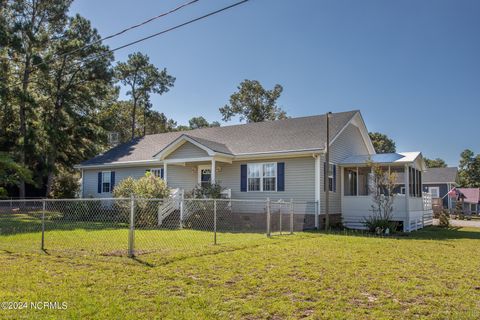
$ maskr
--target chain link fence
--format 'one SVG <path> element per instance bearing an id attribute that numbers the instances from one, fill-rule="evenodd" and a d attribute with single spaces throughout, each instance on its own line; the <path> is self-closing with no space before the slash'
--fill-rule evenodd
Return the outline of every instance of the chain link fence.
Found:
<path id="1" fill-rule="evenodd" d="M 159 199 L 114 198 L 110 199 L 56 199 L 34 200 L 14 200 L 0 201 L 0 249 L 10 251 L 22 250 L 67 251 L 117 256 L 135 256 L 151 253 L 158 253 L 165 256 L 172 256 L 180 254 L 189 255 L 221 247 L 235 247 L 263 241 L 271 236 L 291 234 L 314 226 L 316 204 L 306 202 L 258 200 L 212 199 Z"/>

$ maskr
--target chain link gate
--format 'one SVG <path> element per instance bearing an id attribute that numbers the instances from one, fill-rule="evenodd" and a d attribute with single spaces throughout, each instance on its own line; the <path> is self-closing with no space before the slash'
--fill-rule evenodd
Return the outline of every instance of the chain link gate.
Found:
<path id="1" fill-rule="evenodd" d="M 267 235 L 270 236 L 273 234 L 281 235 L 284 234 L 293 234 L 294 227 L 293 204 L 293 200 L 286 201 L 282 200 L 274 201 L 267 199 L 267 206 L 270 208 L 267 211 Z"/>

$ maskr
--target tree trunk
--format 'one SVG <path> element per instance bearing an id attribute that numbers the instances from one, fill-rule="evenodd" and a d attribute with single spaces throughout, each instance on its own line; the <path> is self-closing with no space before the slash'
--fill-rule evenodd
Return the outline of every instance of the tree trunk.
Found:
<path id="1" fill-rule="evenodd" d="M 133 102 L 132 117 L 132 131 L 131 140 L 134 140 L 135 136 L 135 132 L 136 116 L 137 100 L 135 97 Z"/>
<path id="2" fill-rule="evenodd" d="M 20 136 L 22 140 L 20 150 L 20 161 L 19 161 L 22 166 L 26 166 L 26 151 L 28 144 L 27 128 L 26 119 L 27 117 L 26 112 L 27 104 L 26 100 L 28 93 L 29 82 L 30 74 L 30 65 L 31 63 L 29 54 L 27 55 L 25 60 L 23 77 L 22 80 L 22 95 L 21 100 L 19 106 L 19 116 L 20 124 L 19 128 Z M 26 194 L 26 188 L 25 181 L 21 178 L 18 185 L 19 187 L 19 198 L 25 198 Z"/>
<path id="3" fill-rule="evenodd" d="M 52 190 L 53 183 L 55 176 L 55 175 L 54 171 L 50 169 L 48 173 L 47 178 L 46 190 L 45 197 L 49 197 L 50 194 Z"/>
<path id="4" fill-rule="evenodd" d="M 146 107 L 145 107 L 143 115 L 144 119 L 143 134 L 143 136 L 146 136 L 147 120 L 146 111 Z"/>

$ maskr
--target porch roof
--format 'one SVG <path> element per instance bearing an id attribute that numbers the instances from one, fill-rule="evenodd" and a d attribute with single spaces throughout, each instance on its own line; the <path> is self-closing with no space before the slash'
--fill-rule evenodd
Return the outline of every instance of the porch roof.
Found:
<path id="1" fill-rule="evenodd" d="M 344 166 L 347 165 L 366 165 L 370 161 L 374 163 L 381 164 L 403 164 L 412 163 L 416 161 L 421 156 L 421 152 L 402 152 L 400 153 L 390 153 L 367 155 L 355 155 L 345 158 L 340 164 Z"/>

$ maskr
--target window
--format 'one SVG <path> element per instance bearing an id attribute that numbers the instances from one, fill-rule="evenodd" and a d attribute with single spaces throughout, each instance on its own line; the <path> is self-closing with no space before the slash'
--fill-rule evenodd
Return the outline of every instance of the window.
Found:
<path id="1" fill-rule="evenodd" d="M 156 177 L 163 178 L 162 171 L 164 169 L 158 168 L 152 168 L 154 169 L 150 169 L 151 174 L 155 176 Z"/>
<path id="2" fill-rule="evenodd" d="M 247 181 L 248 191 L 276 191 L 277 167 L 277 163 L 253 163 L 247 165 Z"/>
<path id="3" fill-rule="evenodd" d="M 405 195 L 406 189 L 405 187 L 400 187 L 400 194 Z"/>
<path id="4" fill-rule="evenodd" d="M 329 173 L 328 177 L 328 181 L 329 191 L 334 191 L 333 184 L 334 186 L 334 176 L 333 172 L 334 168 L 334 165 L 330 163 L 328 173 Z"/>
<path id="5" fill-rule="evenodd" d="M 109 171 L 104 171 L 106 172 L 102 172 L 102 192 L 106 192 L 107 193 L 111 191 L 111 172 Z"/>
<path id="6" fill-rule="evenodd" d="M 269 163 L 267 164 L 263 164 L 263 191 L 275 191 L 276 189 L 276 164 L 274 163 Z"/>
<path id="7" fill-rule="evenodd" d="M 432 198 L 440 198 L 439 191 L 439 187 L 429 187 L 428 190 L 429 193 L 431 194 Z"/>

